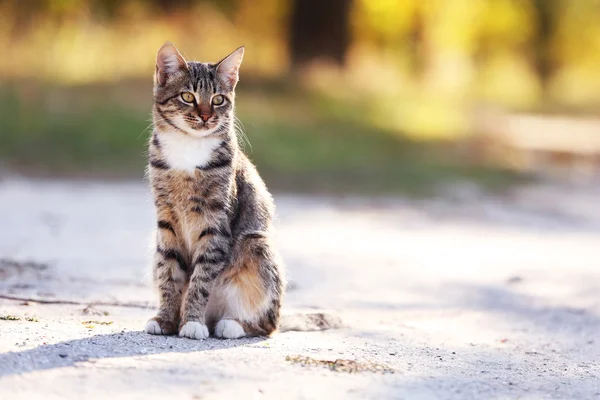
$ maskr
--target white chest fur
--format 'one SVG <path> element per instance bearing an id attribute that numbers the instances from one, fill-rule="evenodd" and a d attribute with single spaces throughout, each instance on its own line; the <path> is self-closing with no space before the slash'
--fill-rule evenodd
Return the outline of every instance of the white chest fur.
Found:
<path id="1" fill-rule="evenodd" d="M 170 168 L 189 172 L 193 172 L 197 166 L 204 166 L 211 160 L 213 151 L 223 140 L 217 137 L 194 137 L 175 131 L 169 132 L 161 132 L 159 137 L 161 152 Z"/>

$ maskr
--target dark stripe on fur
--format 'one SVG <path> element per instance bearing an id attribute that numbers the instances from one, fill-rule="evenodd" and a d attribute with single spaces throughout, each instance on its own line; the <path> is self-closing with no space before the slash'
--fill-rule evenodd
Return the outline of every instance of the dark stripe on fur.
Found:
<path id="1" fill-rule="evenodd" d="M 206 299 L 209 297 L 209 293 L 206 289 L 201 287 L 200 289 L 199 287 L 199 291 L 203 298 Z"/>
<path id="2" fill-rule="evenodd" d="M 210 253 L 217 253 L 224 257 L 225 256 L 227 255 L 227 252 L 221 248 L 215 248 L 211 250 Z"/>
<path id="3" fill-rule="evenodd" d="M 167 104 L 169 101 L 175 98 L 179 97 L 179 94 L 177 94 L 159 102 L 156 102 L 156 104 L 163 105 Z"/>
<path id="4" fill-rule="evenodd" d="M 207 228 L 201 232 L 198 238 L 199 240 L 205 236 L 210 235 L 217 235 L 220 233 L 217 229 L 213 228 Z"/>
<path id="5" fill-rule="evenodd" d="M 207 164 L 203 166 L 196 166 L 196 168 L 202 171 L 206 171 L 214 169 L 226 167 L 231 165 L 232 161 L 232 158 L 226 158 L 224 159 L 220 159 L 213 161 L 212 161 Z"/>
<path id="6" fill-rule="evenodd" d="M 162 160 L 157 160 L 153 159 L 151 160 L 150 161 L 150 165 L 155 168 L 160 169 L 166 170 L 170 168 L 169 166 L 166 162 Z"/>
<path id="7" fill-rule="evenodd" d="M 224 140 L 223 140 L 219 146 L 220 149 L 227 148 L 225 149 L 231 150 L 229 147 L 230 141 L 228 137 Z M 223 125 L 218 129 L 220 129 L 226 126 L 228 128 L 229 128 L 229 124 L 228 123 Z"/>
<path id="8" fill-rule="evenodd" d="M 207 184 L 205 188 L 203 189 L 202 194 L 203 198 L 207 198 L 212 193 L 218 189 L 224 184 L 218 180 L 216 180 L 211 183 Z"/>
<path id="9" fill-rule="evenodd" d="M 228 238 L 232 236 L 226 231 L 220 229 L 214 228 L 211 227 L 206 229 L 201 232 L 198 238 L 199 239 L 203 238 L 204 236 L 211 235 L 219 235 Z"/>
<path id="10" fill-rule="evenodd" d="M 215 132 L 215 134 L 218 134 L 226 132 L 230 127 L 229 123 L 223 123 Z M 223 142 L 226 143 L 228 143 L 228 141 Z"/>
<path id="11" fill-rule="evenodd" d="M 178 131 L 182 133 L 187 134 L 187 133 L 175 125 L 171 120 L 171 119 L 166 116 L 163 112 L 159 110 L 158 112 L 162 119 L 164 121 L 169 125 Z"/>
<path id="12" fill-rule="evenodd" d="M 157 252 L 161 254 L 165 259 L 170 260 L 175 260 L 183 271 L 187 271 L 187 266 L 185 261 L 182 255 L 178 250 L 172 249 L 163 249 L 159 247 L 158 246 L 157 251 Z"/>
<path id="13" fill-rule="evenodd" d="M 205 275 L 200 277 L 201 281 L 205 282 L 206 283 L 212 282 L 220 275 L 221 271 L 219 270 L 213 270 L 215 271 L 211 271 L 210 274 Z"/>
<path id="14" fill-rule="evenodd" d="M 206 207 L 212 211 L 217 211 L 222 210 L 226 208 L 226 203 L 220 200 L 215 200 L 208 202 L 206 205 Z"/>
<path id="15" fill-rule="evenodd" d="M 216 264 L 221 262 L 224 260 L 225 256 L 224 254 L 220 254 L 215 256 L 213 256 L 206 254 L 201 254 L 196 260 L 195 265 L 200 264 Z"/>
<path id="16" fill-rule="evenodd" d="M 171 231 L 175 236 L 175 231 L 172 225 L 172 224 L 167 221 L 163 220 L 159 220 L 158 223 L 158 227 L 161 229 L 165 229 Z"/>
<path id="17" fill-rule="evenodd" d="M 258 232 L 253 232 L 244 235 L 244 238 L 253 239 L 262 239 L 266 238 L 266 235 L 263 234 Z"/>

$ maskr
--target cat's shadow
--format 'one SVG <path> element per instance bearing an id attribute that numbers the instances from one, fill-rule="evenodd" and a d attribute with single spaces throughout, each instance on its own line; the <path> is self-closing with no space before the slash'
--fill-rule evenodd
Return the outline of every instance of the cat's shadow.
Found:
<path id="1" fill-rule="evenodd" d="M 67 367 L 79 362 L 93 362 L 98 359 L 118 357 L 131 357 L 165 353 L 186 353 L 225 349 L 256 344 L 268 339 L 264 337 L 248 338 L 233 340 L 224 340 L 211 338 L 203 340 L 194 340 L 172 336 L 155 336 L 138 331 L 98 335 L 46 345 L 42 345 L 35 348 L 18 352 L 11 352 L 0 354 L 0 377 L 10 375 L 40 370 Z"/>

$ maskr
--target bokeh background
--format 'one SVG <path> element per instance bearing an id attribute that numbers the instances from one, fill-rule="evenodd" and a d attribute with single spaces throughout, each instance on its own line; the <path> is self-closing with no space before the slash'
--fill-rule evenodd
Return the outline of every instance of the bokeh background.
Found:
<path id="1" fill-rule="evenodd" d="M 299 399 L 597 399 L 600 392 L 600 179 L 600 0 L 0 0 L 0 228 L 0 399 L 214 398 Z M 218 61 L 242 44 L 246 49 L 236 101 L 245 150 L 265 179 L 277 205 L 274 240 L 289 275 L 284 313 L 330 311 L 343 322 L 343 327 L 319 332 L 282 332 L 269 339 L 195 341 L 147 335 L 142 330 L 159 300 L 150 283 L 155 209 L 144 177 L 156 50 L 169 39 L 191 60 Z M 347 365 L 357 365 L 372 372 L 343 373 Z"/>
<path id="2" fill-rule="evenodd" d="M 145 162 L 144 151 L 150 127 L 151 90 L 155 51 L 167 40 L 173 41 L 188 59 L 217 61 L 242 44 L 247 47 L 238 88 L 238 113 L 247 136 L 245 149 L 273 189 L 301 191 L 422 193 L 444 184 L 468 180 L 496 190 L 538 176 L 588 178 L 596 175 L 600 162 L 598 114 L 600 103 L 600 1 L 591 0 L 146 0 L 0 0 L 0 169 L 31 175 L 112 178 L 141 178 Z"/>

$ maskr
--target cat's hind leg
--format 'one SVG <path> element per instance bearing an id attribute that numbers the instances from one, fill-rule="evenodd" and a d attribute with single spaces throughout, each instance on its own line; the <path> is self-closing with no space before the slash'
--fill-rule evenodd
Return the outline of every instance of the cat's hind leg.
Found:
<path id="1" fill-rule="evenodd" d="M 232 339 L 248 336 L 264 336 L 269 335 L 277 329 L 284 286 L 284 278 L 281 274 L 278 259 L 271 249 L 267 237 L 261 234 L 250 234 L 243 237 L 232 250 L 232 264 L 222 272 L 211 294 L 207 308 L 207 324 L 216 337 Z"/>

